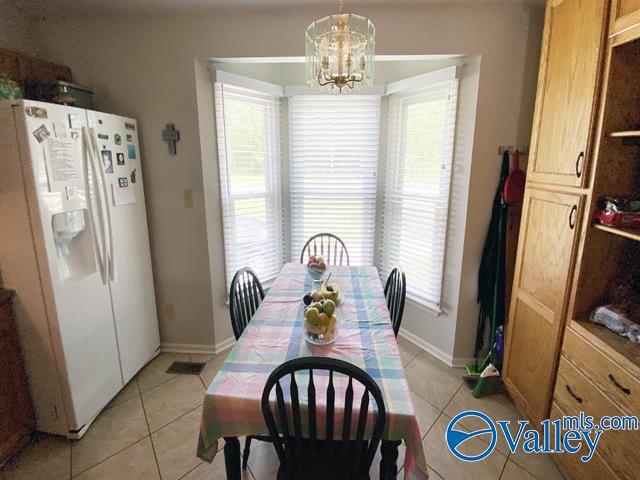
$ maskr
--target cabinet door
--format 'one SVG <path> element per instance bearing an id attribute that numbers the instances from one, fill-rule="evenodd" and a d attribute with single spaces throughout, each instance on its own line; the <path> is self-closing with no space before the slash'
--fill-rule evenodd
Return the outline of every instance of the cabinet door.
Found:
<path id="1" fill-rule="evenodd" d="M 608 2 L 604 0 L 553 0 L 548 2 L 545 21 L 534 126 L 532 136 L 529 176 L 530 181 L 573 186 L 583 186 L 589 152 L 590 131 L 597 102 L 596 92 L 602 57 Z"/>
<path id="2" fill-rule="evenodd" d="M 507 387 L 519 409 L 531 420 L 537 422 L 547 417 L 551 399 L 558 359 L 570 277 L 583 201 L 581 195 L 565 194 L 527 188 L 524 199 L 521 229 L 507 332 L 507 347 L 505 359 L 504 377 Z"/>
<path id="3" fill-rule="evenodd" d="M 613 15 L 614 21 L 612 34 L 616 34 L 621 33 L 640 24 L 640 0 L 614 0 Z"/>

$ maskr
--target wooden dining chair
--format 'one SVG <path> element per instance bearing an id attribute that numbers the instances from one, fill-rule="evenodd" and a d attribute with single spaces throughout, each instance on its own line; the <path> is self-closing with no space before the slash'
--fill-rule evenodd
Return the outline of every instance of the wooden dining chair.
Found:
<path id="1" fill-rule="evenodd" d="M 400 328 L 402 320 L 406 296 L 406 278 L 404 273 L 398 267 L 394 267 L 390 273 L 385 284 L 384 293 L 389 311 L 394 333 L 396 337 Z"/>
<path id="2" fill-rule="evenodd" d="M 262 412 L 280 462 L 277 480 L 351 479 L 356 480 L 368 479 L 371 466 L 383 432 L 386 412 L 382 394 L 376 382 L 364 371 L 352 364 L 335 358 L 319 357 L 303 357 L 290 360 L 277 367 L 268 378 L 262 394 Z M 339 428 L 335 429 L 335 417 L 336 383 L 344 380 L 344 411 Z M 358 418 L 352 435 L 354 392 L 354 383 L 359 384 L 363 393 L 359 401 Z M 319 400 L 316 384 L 322 377 L 326 378 L 325 407 L 316 409 Z M 374 414 L 370 438 L 365 438 L 365 428 L 369 414 Z M 308 379 L 308 384 L 298 386 L 296 375 L 300 378 L 304 374 Z M 322 422 L 322 435 L 318 435 L 318 421 Z M 301 406 L 300 397 L 307 398 L 306 404 Z M 304 433 L 302 427 L 304 423 L 309 424 Z M 371 398 L 375 407 L 370 409 Z M 275 399 L 271 394 L 275 388 Z"/>
<path id="3" fill-rule="evenodd" d="M 349 256 L 347 248 L 344 242 L 337 236 L 331 233 L 319 233 L 309 238 L 303 248 L 300 257 L 300 263 L 306 263 L 310 255 L 321 255 L 325 258 L 325 262 L 330 265 L 349 265 Z"/>
<path id="4" fill-rule="evenodd" d="M 263 288 L 255 272 L 250 267 L 244 267 L 236 272 L 232 280 L 229 294 L 230 314 L 233 329 L 236 340 L 238 340 L 254 314 L 265 295 Z"/>
<path id="5" fill-rule="evenodd" d="M 255 272 L 250 267 L 244 267 L 236 272 L 232 280 L 229 294 L 230 314 L 232 326 L 236 340 L 238 340 L 254 314 L 265 295 L 263 288 Z M 246 436 L 243 454 L 242 468 L 246 469 L 250 453 L 251 443 L 253 439 L 264 441 L 271 442 L 271 437 L 267 436 Z"/>

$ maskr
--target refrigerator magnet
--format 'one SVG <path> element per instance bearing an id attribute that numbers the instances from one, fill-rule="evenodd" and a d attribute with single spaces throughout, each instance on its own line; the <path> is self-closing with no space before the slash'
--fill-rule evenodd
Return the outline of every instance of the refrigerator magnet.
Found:
<path id="1" fill-rule="evenodd" d="M 98 138 L 104 140 L 108 140 L 109 136 L 106 134 L 99 133 L 98 136 Z"/>
<path id="2" fill-rule="evenodd" d="M 64 139 L 67 137 L 66 132 L 66 128 L 64 124 L 60 122 L 53 122 L 53 128 L 55 137 L 59 139 Z"/>
<path id="3" fill-rule="evenodd" d="M 75 140 L 79 140 L 80 138 L 80 132 L 76 130 L 72 130 L 70 133 L 70 135 L 71 139 Z"/>
<path id="4" fill-rule="evenodd" d="M 118 153 L 116 154 L 117 158 L 117 165 L 123 166 L 124 164 L 125 166 L 125 158 L 123 153 Z"/>
<path id="5" fill-rule="evenodd" d="M 105 173 L 113 174 L 113 171 L 112 152 L 109 150 L 102 150 L 101 153 L 102 158 L 104 166 L 104 169 Z"/>
<path id="6" fill-rule="evenodd" d="M 127 122 L 125 122 L 125 128 L 128 130 L 135 130 L 135 124 Z"/>
<path id="7" fill-rule="evenodd" d="M 128 157 L 130 159 L 136 159 L 136 150 L 135 145 L 131 144 L 129 144 L 127 145 Z"/>
<path id="8" fill-rule="evenodd" d="M 136 170 L 135 168 L 131 171 L 130 176 L 130 180 L 132 184 L 135 184 L 136 182 Z"/>
<path id="9" fill-rule="evenodd" d="M 118 180 L 119 187 L 124 188 L 128 187 L 128 178 L 126 177 L 119 177 Z"/>
<path id="10" fill-rule="evenodd" d="M 47 119 L 48 117 L 47 110 L 43 108 L 30 106 L 31 107 L 26 107 L 25 111 L 27 115 L 31 117 L 43 119 Z"/>
<path id="11" fill-rule="evenodd" d="M 43 124 L 32 132 L 36 139 L 37 139 L 39 143 L 41 143 L 48 138 L 51 134 L 47 127 Z"/>
<path id="12" fill-rule="evenodd" d="M 82 128 L 83 124 L 82 117 L 80 114 L 76 113 L 69 113 L 68 115 L 69 123 L 69 127 L 72 129 L 78 129 Z"/>
<path id="13" fill-rule="evenodd" d="M 114 134 L 114 143 L 117 145 L 121 145 L 122 139 L 120 134 Z"/>
<path id="14" fill-rule="evenodd" d="M 133 136 L 130 134 L 126 134 L 126 141 L 130 143 L 133 143 Z"/>

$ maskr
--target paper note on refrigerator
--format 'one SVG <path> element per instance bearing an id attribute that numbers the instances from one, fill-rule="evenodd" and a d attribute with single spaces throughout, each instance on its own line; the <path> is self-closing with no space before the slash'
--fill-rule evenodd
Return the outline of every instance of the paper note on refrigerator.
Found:
<path id="1" fill-rule="evenodd" d="M 111 186 L 112 187 L 113 201 L 114 206 L 118 206 L 130 204 L 135 203 L 135 193 L 133 187 L 129 186 L 124 187 L 120 187 L 117 183 L 112 183 Z"/>
<path id="2" fill-rule="evenodd" d="M 71 186 L 82 186 L 83 182 L 82 175 L 82 168 L 79 143 L 71 140 L 54 138 L 50 137 L 44 148 L 46 167 L 50 191 L 65 191 L 65 188 Z"/>

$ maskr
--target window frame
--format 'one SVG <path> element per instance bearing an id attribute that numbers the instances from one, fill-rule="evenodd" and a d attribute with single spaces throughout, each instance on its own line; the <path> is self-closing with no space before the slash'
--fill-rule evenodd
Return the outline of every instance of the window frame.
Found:
<path id="1" fill-rule="evenodd" d="M 222 71 L 217 70 L 213 72 L 213 83 L 216 123 L 215 135 L 217 148 L 219 179 L 220 207 L 224 253 L 224 267 L 227 293 L 233 277 L 238 268 L 252 265 L 242 265 L 230 270 L 228 266 L 230 259 L 227 243 L 236 235 L 233 231 L 235 226 L 228 223 L 227 213 L 234 212 L 238 201 L 254 199 L 264 199 L 265 211 L 268 219 L 269 211 L 273 212 L 276 242 L 270 255 L 279 262 L 280 266 L 275 273 L 266 276 L 257 271 L 262 284 L 266 289 L 272 283 L 285 260 L 285 244 L 283 192 L 282 169 L 282 152 L 284 145 L 281 131 L 283 87 Z M 275 132 L 273 148 L 277 143 L 277 155 L 265 159 L 270 165 L 264 164 L 265 183 L 262 191 L 239 193 L 232 191 L 228 161 L 227 141 L 228 137 L 224 107 L 224 86 L 230 87 L 237 92 L 246 90 L 248 97 L 261 95 L 269 97 L 274 101 L 277 111 L 273 117 L 274 123 L 268 126 L 269 131 L 265 132 L 265 136 Z M 275 173 L 268 171 L 273 168 L 274 161 L 279 172 Z M 270 228 L 266 228 L 267 236 Z"/>

